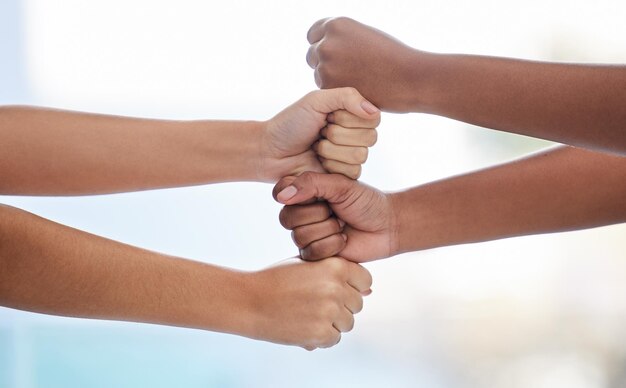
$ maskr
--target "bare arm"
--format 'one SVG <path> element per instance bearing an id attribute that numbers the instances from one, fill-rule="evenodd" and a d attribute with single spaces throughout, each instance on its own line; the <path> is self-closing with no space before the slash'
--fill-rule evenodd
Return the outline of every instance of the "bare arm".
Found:
<path id="1" fill-rule="evenodd" d="M 0 194 L 55 195 L 74 195 L 108 193 L 232 181 L 267 181 L 274 182 L 284 175 L 310 171 L 330 171 L 342 173 L 352 177 L 359 176 L 361 160 L 346 159 L 354 149 L 364 149 L 371 144 L 371 133 L 380 120 L 380 113 L 352 88 L 312 92 L 270 120 L 261 122 L 213 121 L 182 121 L 152 120 L 26 107 L 0 106 Z M 331 156 L 330 162 L 322 166 L 311 146 L 319 139 L 320 130 L 330 123 L 326 116 L 334 111 L 350 112 L 342 116 L 350 123 L 356 121 L 362 124 L 351 147 L 345 147 Z M 342 133 L 350 130 L 342 127 L 340 122 L 335 121 L 336 130 Z"/>
<path id="2" fill-rule="evenodd" d="M 261 122 L 180 121 L 150 120 L 28 107 L 1 107 L 0 112 L 0 191 L 5 194 L 30 194 L 51 195 L 104 193 L 190 185 L 235 180 L 256 180 L 255 168 L 260 158 L 260 139 L 263 128 Z"/>
<path id="3" fill-rule="evenodd" d="M 575 146 L 626 155 L 626 65 L 591 65 L 539 62 L 471 55 L 442 55 L 416 50 L 380 31 L 347 18 L 323 19 L 314 24 L 309 33 L 310 49 L 306 59 L 314 69 L 318 86 L 325 88 L 351 85 L 384 110 L 399 112 L 420 112 L 440 115 L 489 128 L 551 140 Z"/>
<path id="4" fill-rule="evenodd" d="M 255 272 L 240 272 L 135 248 L 60 225 L 11 207 L 0 206 L 0 305 L 30 311 L 67 316 L 155 323 L 224 332 L 285 344 L 298 345 L 309 349 L 332 346 L 340 339 L 340 333 L 352 330 L 353 316 L 362 309 L 361 293 L 370 289 L 371 277 L 364 268 L 340 259 L 328 259 L 313 266 L 298 260 Z"/>
<path id="5" fill-rule="evenodd" d="M 436 182 L 391 195 L 395 217 L 397 221 L 397 252 L 403 252 L 448 245 L 491 240 L 514 236 L 575 230 L 626 222 L 626 158 L 567 147 L 562 147 L 533 155 L 513 162 L 472 173 Z"/>
<path id="6" fill-rule="evenodd" d="M 384 193 L 361 183 L 337 175 L 307 174 L 283 179 L 275 186 L 275 195 L 280 202 L 287 205 L 281 213 L 281 223 L 287 228 L 293 230 L 293 238 L 307 260 L 313 260 L 337 254 L 350 260 L 361 262 L 392 256 L 399 253 L 457 244 L 485 241 L 515 236 L 573 230 L 626 222 L 626 158 L 568 147 L 560 147 L 505 164 L 419 186 L 397 193 Z M 299 205 L 311 198 L 324 198 L 329 205 L 319 203 Z M 330 206 L 331 212 L 346 223 L 342 229 L 325 206 Z M 340 232 L 346 235 L 346 240 L 337 236 Z"/>

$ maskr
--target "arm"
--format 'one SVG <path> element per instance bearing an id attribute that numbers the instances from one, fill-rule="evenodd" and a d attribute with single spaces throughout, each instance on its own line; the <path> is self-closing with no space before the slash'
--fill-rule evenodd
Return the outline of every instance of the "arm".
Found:
<path id="1" fill-rule="evenodd" d="M 274 189 L 275 197 L 287 206 L 281 211 L 281 223 L 293 232 L 294 241 L 302 250 L 303 258 L 312 260 L 338 254 L 347 259 L 360 262 L 387 257 L 404 252 L 532 234 L 566 231 L 626 222 L 626 158 L 567 147 L 562 147 L 539 153 L 523 159 L 467 174 L 442 180 L 396 193 L 384 193 L 360 183 L 335 175 L 306 174 L 298 178 L 290 177 L 281 180 Z M 297 205 L 311 198 L 327 199 L 331 211 L 346 224 L 340 226 L 323 203 Z M 346 235 L 345 241 L 339 233 Z"/>
<path id="2" fill-rule="evenodd" d="M 340 117 L 349 117 L 350 123 L 358 119 L 366 129 L 360 132 L 352 149 L 366 149 L 372 130 L 379 122 L 380 113 L 353 89 L 346 88 L 329 91 L 311 93 L 270 120 L 263 122 L 209 121 L 173 121 L 140 119 L 27 107 L 0 106 L 0 194 L 57 195 L 95 194 L 203 184 L 230 181 L 275 181 L 283 176 L 308 171 L 325 171 L 311 147 L 319 138 L 320 130 L 333 121 L 327 120 L 327 114 L 338 110 L 350 112 Z M 347 159 L 350 165 L 333 163 L 325 165 L 332 171 L 352 176 L 364 160 Z M 332 156 L 339 161 L 346 160 L 343 149 Z M 340 132 L 345 130 L 338 119 L 335 124 Z"/>
<path id="3" fill-rule="evenodd" d="M 340 333 L 352 330 L 353 316 L 363 308 L 361 294 L 370 289 L 371 277 L 363 267 L 338 259 L 329 259 L 313 265 L 297 260 L 256 272 L 241 272 L 143 250 L 75 230 L 10 207 L 0 206 L 0 305 L 25 310 L 57 315 L 154 323 L 188 327 L 230 333 L 285 344 L 298 345 L 309 349 L 332 346 L 339 341 Z"/>
<path id="4" fill-rule="evenodd" d="M 323 19 L 312 26 L 308 36 L 311 46 L 306 59 L 314 69 L 318 86 L 325 88 L 343 86 L 356 87 L 368 98 L 384 110 L 403 112 L 420 112 L 440 115 L 489 128 L 546 139 L 577 146 L 626 155 L 626 65 L 591 65 L 539 62 L 471 55 L 442 55 L 416 50 L 403 44 L 385 33 L 347 18 Z"/>

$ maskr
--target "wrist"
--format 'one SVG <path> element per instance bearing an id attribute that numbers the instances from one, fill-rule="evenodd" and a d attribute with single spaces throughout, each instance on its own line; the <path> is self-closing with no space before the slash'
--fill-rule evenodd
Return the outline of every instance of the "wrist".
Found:
<path id="1" fill-rule="evenodd" d="M 414 188 L 388 194 L 390 197 L 392 220 L 392 251 L 394 255 L 436 247 L 437 229 L 440 223 L 435 212 L 431 211 L 430 207 L 437 205 L 433 203 L 428 203 L 428 195 L 424 193 L 421 187 Z"/>
<path id="2" fill-rule="evenodd" d="M 390 252 L 389 257 L 394 256 L 402 253 L 407 252 L 402 234 L 402 225 L 406 222 L 400 218 L 404 212 L 400 210 L 404 208 L 405 204 L 404 203 L 405 199 L 401 197 L 402 192 L 386 193 L 389 198 L 390 205 L 390 243 L 389 250 Z"/>
<path id="3" fill-rule="evenodd" d="M 258 181 L 257 172 L 260 159 L 260 150 L 263 126 L 261 122 L 250 121 L 200 120 L 183 122 L 176 127 L 177 131 L 173 131 L 165 137 L 164 149 L 174 149 L 168 157 L 168 168 L 178 177 L 184 176 L 185 185 L 240 181 Z"/>
<path id="4" fill-rule="evenodd" d="M 252 339 L 270 341 L 273 339 L 272 330 L 276 330 L 276 323 L 271 321 L 272 317 L 265 314 L 266 303 L 266 299 L 268 295 L 267 285 L 264 281 L 263 276 L 263 271 L 253 271 L 249 272 L 242 272 L 240 278 L 241 306 L 235 319 L 239 321 L 237 325 L 238 334 Z"/>
<path id="5" fill-rule="evenodd" d="M 262 182 L 273 183 L 282 177 L 279 172 L 281 169 L 280 165 L 281 160 L 271 148 L 272 141 L 271 136 L 271 131 L 272 121 L 268 120 L 260 123 L 260 136 L 256 160 L 256 168 L 255 172 L 257 179 L 255 180 Z"/>
<path id="6" fill-rule="evenodd" d="M 399 100 L 404 112 L 410 112 L 431 113 L 438 88 L 438 68 L 443 60 L 443 55 L 412 49 L 404 62 L 403 67 L 404 81 L 400 88 Z"/>
<path id="7" fill-rule="evenodd" d="M 315 154 L 311 151 L 308 155 L 300 154 L 302 155 L 284 156 L 285 152 L 276 148 L 275 144 L 281 142 L 275 138 L 277 132 L 273 119 L 259 123 L 260 128 L 259 132 L 260 136 L 255 165 L 256 180 L 260 182 L 275 183 L 285 176 L 292 175 L 296 175 L 307 170 L 307 166 L 314 162 L 307 157 L 316 159 Z"/>
<path id="8" fill-rule="evenodd" d="M 233 334 L 251 338 L 255 338 L 254 331 L 256 324 L 254 320 L 254 301 L 255 295 L 250 283 L 251 273 L 225 268 L 209 266 L 209 271 L 203 281 L 206 293 L 193 298 L 198 304 L 194 310 L 204 312 L 201 327 L 207 330 Z"/>

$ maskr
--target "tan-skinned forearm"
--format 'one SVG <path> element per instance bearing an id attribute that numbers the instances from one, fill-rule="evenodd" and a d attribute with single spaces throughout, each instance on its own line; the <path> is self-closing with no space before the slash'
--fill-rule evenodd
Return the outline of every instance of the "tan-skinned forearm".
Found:
<path id="1" fill-rule="evenodd" d="M 514 236 L 580 229 L 626 221 L 626 158 L 568 147 L 562 147 L 539 153 L 517 161 L 436 182 L 393 194 L 391 198 L 396 219 L 396 234 L 395 253 L 405 252 L 457 244 L 491 240 Z"/>
<path id="2" fill-rule="evenodd" d="M 251 293 L 246 288 L 241 273 L 193 261 L 171 257 L 122 244 L 57 224 L 20 210 L 0 205 L 0 305 L 30 311 L 67 316 L 155 323 L 198 328 L 249 335 L 250 328 L 243 327 L 248 321 L 242 318 L 249 311 L 246 296 Z"/>
<path id="3" fill-rule="evenodd" d="M 467 55 L 442 55 L 414 51 L 414 69 L 407 77 L 412 80 L 412 96 L 406 97 L 413 102 L 412 110 L 440 115 L 485 127 L 554 141 L 576 146 L 626 155 L 626 65 L 596 65 L 537 62 L 514 59 Z"/>
<path id="4" fill-rule="evenodd" d="M 7 106 L 0 109 L 0 194 L 52 195 L 74 195 L 107 193 L 192 185 L 237 180 L 254 180 L 257 176 L 261 130 L 259 122 L 195 121 L 174 121 L 141 119 L 55 110 L 40 108 Z"/>

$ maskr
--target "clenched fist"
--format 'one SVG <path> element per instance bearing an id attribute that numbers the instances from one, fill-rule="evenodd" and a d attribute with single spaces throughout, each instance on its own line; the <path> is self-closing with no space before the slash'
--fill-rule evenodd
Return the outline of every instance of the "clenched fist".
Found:
<path id="1" fill-rule="evenodd" d="M 387 257 L 395 254 L 397 245 L 395 216 L 391 197 L 387 194 L 361 183 L 337 174 L 306 173 L 298 177 L 285 177 L 276 184 L 273 194 L 277 201 L 286 205 L 280 213 L 280 221 L 283 226 L 292 231 L 292 238 L 300 250 L 302 258 L 306 260 L 316 260 L 336 255 L 355 262 L 364 262 Z M 320 198 L 327 202 L 319 202 Z"/>
<path id="2" fill-rule="evenodd" d="M 416 87 L 416 76 L 415 61 L 426 60 L 429 54 L 411 48 L 381 31 L 345 17 L 321 19 L 310 28 L 307 36 L 310 45 L 307 55 L 307 63 L 315 70 L 314 74 L 316 83 L 322 89 L 349 86 L 354 87 L 367 98 L 381 109 L 392 112 L 407 112 L 415 110 L 414 91 Z"/>

